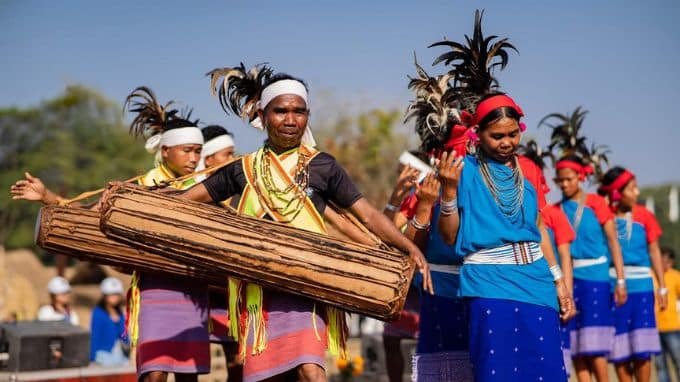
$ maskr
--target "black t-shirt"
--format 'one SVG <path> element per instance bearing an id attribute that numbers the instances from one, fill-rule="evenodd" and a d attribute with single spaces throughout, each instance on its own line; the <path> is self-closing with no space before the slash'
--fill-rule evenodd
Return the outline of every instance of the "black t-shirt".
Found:
<path id="1" fill-rule="evenodd" d="M 306 191 L 318 212 L 323 214 L 328 200 L 343 208 L 349 208 L 362 196 L 350 179 L 346 172 L 331 155 L 324 153 L 319 153 L 308 163 L 309 177 L 309 183 Z M 244 189 L 247 183 L 243 168 L 243 161 L 239 160 L 224 167 L 202 182 L 210 195 L 215 202 L 223 201 L 235 195 L 240 195 Z"/>

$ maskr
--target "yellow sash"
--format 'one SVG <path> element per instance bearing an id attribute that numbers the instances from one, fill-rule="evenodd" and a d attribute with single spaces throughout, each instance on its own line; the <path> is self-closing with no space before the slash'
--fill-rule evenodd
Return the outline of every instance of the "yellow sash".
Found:
<path id="1" fill-rule="evenodd" d="M 323 234 L 327 233 L 323 218 L 316 209 L 308 195 L 307 190 L 300 190 L 293 177 L 302 158 L 305 168 L 319 152 L 310 146 L 301 145 L 300 147 L 278 155 L 262 148 L 242 159 L 243 169 L 247 183 L 241 195 L 238 207 L 239 214 L 261 218 L 268 216 L 276 221 L 288 224 L 296 228 Z M 252 354 L 258 354 L 266 348 L 266 325 L 262 309 L 262 289 L 258 284 L 244 283 L 230 277 L 229 282 L 229 309 L 231 334 L 239 340 L 241 353 L 245 356 L 247 336 L 250 327 L 253 326 L 254 336 Z M 343 312 L 331 307 L 326 307 L 327 325 L 327 333 L 329 341 L 329 350 L 336 355 L 345 356 L 346 327 Z M 267 189 L 264 182 L 270 182 L 274 189 L 288 191 L 284 193 L 271 194 Z M 240 311 L 245 288 L 245 312 Z"/>
<path id="2" fill-rule="evenodd" d="M 140 304 L 139 275 L 136 271 L 133 273 L 130 287 L 127 298 L 128 314 L 128 323 L 127 330 L 131 346 L 136 346 L 138 338 L 138 323 Z M 172 171 L 161 163 L 159 166 L 151 170 L 144 176 L 138 180 L 138 184 L 150 187 L 167 180 L 176 178 Z M 192 178 L 181 183 L 180 185 L 174 184 L 170 186 L 181 190 L 194 186 L 195 182 Z"/>

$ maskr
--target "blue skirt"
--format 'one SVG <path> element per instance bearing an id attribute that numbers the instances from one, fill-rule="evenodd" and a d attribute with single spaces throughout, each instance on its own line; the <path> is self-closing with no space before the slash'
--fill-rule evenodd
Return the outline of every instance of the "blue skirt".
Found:
<path id="1" fill-rule="evenodd" d="M 574 329 L 574 321 L 573 319 L 565 323 L 561 322 L 560 327 L 560 335 L 562 351 L 564 364 L 567 372 L 567 376 L 570 377 L 570 372 L 573 368 L 572 356 L 571 349 L 571 335 Z"/>
<path id="2" fill-rule="evenodd" d="M 613 343 L 615 330 L 614 325 L 613 300 L 609 281 L 593 281 L 574 278 L 574 298 L 577 314 L 572 320 L 573 324 L 573 329 L 571 333 L 571 357 L 586 356 L 606 356 L 610 353 Z"/>
<path id="3" fill-rule="evenodd" d="M 472 381 L 472 367 L 470 362 L 468 349 L 469 343 L 469 324 L 467 302 L 463 299 L 440 296 L 423 293 L 420 298 L 420 329 L 416 353 L 413 359 L 413 380 L 420 382 L 435 382 L 442 381 L 463 382 Z"/>
<path id="4" fill-rule="evenodd" d="M 509 300 L 478 298 L 471 298 L 470 303 L 470 354 L 473 368 L 475 382 L 497 381 L 566 381 L 567 377 L 562 354 L 560 334 L 560 320 L 556 310 L 543 306 Z"/>
<path id="5" fill-rule="evenodd" d="M 625 304 L 615 309 L 614 313 L 616 332 L 612 350 L 609 357 L 610 361 L 614 363 L 627 362 L 633 360 L 650 360 L 651 356 L 660 354 L 661 349 L 658 332 L 656 328 L 654 304 L 655 300 L 654 292 L 645 292 L 629 293 Z"/>

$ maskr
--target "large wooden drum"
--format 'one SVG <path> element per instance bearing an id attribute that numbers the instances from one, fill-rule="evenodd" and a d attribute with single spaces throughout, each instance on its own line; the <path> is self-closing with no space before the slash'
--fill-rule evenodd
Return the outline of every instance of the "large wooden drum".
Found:
<path id="1" fill-rule="evenodd" d="M 100 229 L 100 212 L 77 208 L 49 206 L 41 209 L 36 235 L 36 242 L 42 248 L 52 253 L 64 255 L 99 264 L 125 268 L 144 272 L 191 278 L 217 286 L 226 288 L 227 282 L 223 274 L 208 268 L 203 268 L 179 262 L 172 258 L 146 251 L 138 247 L 133 247 L 125 243 L 115 241 L 105 236 Z"/>
<path id="2" fill-rule="evenodd" d="M 294 228 L 275 222 L 232 214 L 220 208 L 146 190 L 138 186 L 117 183 L 111 185 L 102 199 L 101 229 L 109 237 L 162 254 L 182 262 L 221 271 L 227 275 L 328 303 L 349 311 L 387 320 L 394 318 L 403 307 L 414 270 L 414 264 L 406 255 L 396 251 L 357 244 Z"/>

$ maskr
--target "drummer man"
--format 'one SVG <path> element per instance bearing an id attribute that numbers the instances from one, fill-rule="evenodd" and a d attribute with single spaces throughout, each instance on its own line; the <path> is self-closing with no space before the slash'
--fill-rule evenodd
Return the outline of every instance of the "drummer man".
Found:
<path id="1" fill-rule="evenodd" d="M 420 250 L 399 232 L 392 222 L 366 201 L 343 169 L 332 156 L 315 149 L 308 125 L 309 114 L 307 85 L 301 80 L 286 74 L 278 74 L 271 77 L 265 84 L 259 100 L 258 115 L 269 137 L 260 149 L 219 170 L 203 182 L 185 191 L 182 196 L 188 199 L 210 203 L 222 201 L 234 195 L 240 195 L 239 213 L 285 223 L 293 227 L 326 234 L 322 217 L 329 201 L 351 211 L 371 231 L 384 241 L 409 254 L 415 261 L 424 277 L 424 288 L 432 292 L 428 266 Z M 229 296 L 240 300 L 230 310 L 242 308 L 240 312 L 230 312 L 230 317 L 241 317 L 238 331 L 245 355 L 244 382 L 292 376 L 302 381 L 326 381 L 324 352 L 328 348 L 343 354 L 342 344 L 346 331 L 343 312 L 309 299 L 273 290 L 264 290 L 253 283 L 230 289 L 230 293 L 240 289 L 244 294 Z"/>

